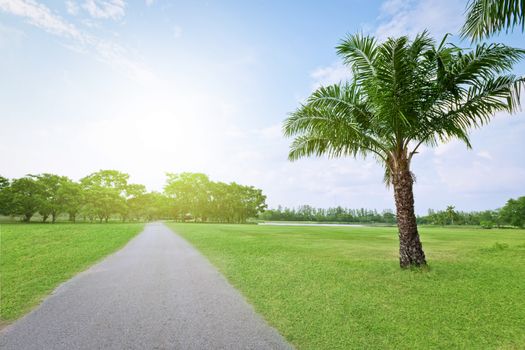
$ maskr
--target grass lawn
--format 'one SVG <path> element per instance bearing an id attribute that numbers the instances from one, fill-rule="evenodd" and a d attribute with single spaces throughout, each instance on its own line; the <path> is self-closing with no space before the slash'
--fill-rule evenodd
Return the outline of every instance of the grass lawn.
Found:
<path id="1" fill-rule="evenodd" d="M 400 270 L 397 258 L 398 243 L 396 229 L 385 227 L 289 227 L 242 225 L 170 224 L 171 228 L 189 241 L 208 257 L 246 297 L 263 316 L 299 349 L 430 349 L 525 349 L 525 230 L 494 230 L 425 227 L 420 229 L 425 250 L 430 266 L 429 272 Z"/>
<path id="2" fill-rule="evenodd" d="M 0 224 L 0 321 L 4 323 L 14 320 L 28 311 L 37 304 L 58 285 L 124 245 L 131 238 L 142 230 L 144 224 Z"/>

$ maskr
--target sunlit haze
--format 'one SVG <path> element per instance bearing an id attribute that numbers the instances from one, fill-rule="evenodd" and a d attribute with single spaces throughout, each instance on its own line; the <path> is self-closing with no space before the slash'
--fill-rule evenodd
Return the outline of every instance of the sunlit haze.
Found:
<path id="1" fill-rule="evenodd" d="M 287 160 L 289 140 L 282 136 L 281 123 L 317 86 L 342 81 L 350 74 L 337 58 L 334 47 L 347 34 L 359 31 L 383 38 L 405 34 L 412 35 L 427 27 L 438 38 L 448 32 L 455 34 L 453 41 L 464 47 L 471 45 L 457 37 L 466 2 L 453 0 L 373 1 L 280 1 L 176 1 L 71 0 L 64 1 L 0 0 L 0 121 L 0 174 L 10 178 L 45 172 L 55 173 L 77 179 L 101 169 L 116 169 L 130 174 L 132 182 L 145 184 L 149 190 L 162 190 L 166 172 L 204 172 L 214 180 L 252 185 L 264 190 L 270 207 L 299 205 L 361 207 L 383 209 L 394 207 L 392 195 L 382 182 L 383 170 L 372 158 L 363 160 L 315 158 L 291 162 Z M 424 149 L 414 159 L 416 211 L 423 214 L 430 208 L 442 209 L 450 204 L 461 210 L 491 209 L 502 206 L 505 200 L 525 195 L 525 112 L 513 116 L 499 115 L 488 127 L 472 132 L 472 151 L 457 141 L 432 149 Z M 512 46 L 524 47 L 524 36 L 520 32 L 492 38 Z M 516 66 L 516 74 L 525 74 L 524 62 Z"/>

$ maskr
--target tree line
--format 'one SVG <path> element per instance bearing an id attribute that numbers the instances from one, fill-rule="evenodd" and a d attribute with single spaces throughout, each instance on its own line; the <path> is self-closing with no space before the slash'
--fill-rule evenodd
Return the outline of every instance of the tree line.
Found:
<path id="1" fill-rule="evenodd" d="M 164 192 L 147 192 L 145 185 L 129 183 L 129 174 L 114 170 L 101 170 L 76 181 L 64 176 L 46 173 L 11 179 L 0 176 L 0 215 L 15 217 L 27 223 L 38 213 L 43 222 L 55 222 L 60 215 L 67 215 L 69 221 L 74 222 L 78 220 L 107 222 L 111 219 L 119 219 L 125 221 L 169 219 L 184 221 L 242 223 L 266 209 L 265 197 L 260 189 L 235 183 L 214 182 L 209 179 L 207 175 L 199 173 L 184 173 L 176 174 L 168 173 Z"/>
<path id="2" fill-rule="evenodd" d="M 278 208 L 267 210 L 259 215 L 259 219 L 270 221 L 306 221 L 325 222 L 348 223 L 375 223 L 396 224 L 395 215 L 392 210 L 383 210 L 381 213 L 374 209 L 363 209 L 365 208 L 355 209 L 345 208 L 340 206 L 328 208 L 317 208 L 307 205 L 303 205 L 296 208 L 290 208 L 278 206 Z"/>
<path id="3" fill-rule="evenodd" d="M 506 226 L 508 225 L 523 228 L 525 225 L 525 196 L 514 199 L 509 199 L 503 207 L 495 210 L 475 211 L 468 212 L 455 210 L 455 207 L 450 205 L 445 210 L 429 210 L 427 215 L 418 217 L 418 224 L 429 224 L 445 226 L 446 225 L 478 225 L 487 228 Z"/>
<path id="4" fill-rule="evenodd" d="M 495 210 L 475 211 L 457 211 L 454 206 L 448 206 L 443 210 L 437 210 L 429 209 L 428 214 L 423 216 L 417 216 L 417 224 L 439 225 L 443 226 L 448 225 L 475 225 L 487 228 L 506 226 L 515 226 L 521 228 L 525 226 L 525 196 L 514 199 L 509 199 L 503 207 Z M 340 206 L 326 209 L 322 208 L 317 208 L 307 205 L 303 205 L 296 208 L 290 208 L 279 206 L 275 209 L 270 209 L 260 213 L 258 219 L 269 221 L 307 221 L 324 222 L 347 223 L 370 223 L 395 224 L 397 223 L 396 215 L 389 209 L 379 212 L 374 209 L 356 209 L 344 208 Z"/>

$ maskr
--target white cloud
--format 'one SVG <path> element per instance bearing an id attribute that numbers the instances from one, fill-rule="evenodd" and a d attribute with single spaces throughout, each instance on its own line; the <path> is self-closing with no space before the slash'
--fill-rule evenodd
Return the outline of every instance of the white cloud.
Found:
<path id="1" fill-rule="evenodd" d="M 0 10 L 26 19 L 29 23 L 61 38 L 67 39 L 63 45 L 76 52 L 93 54 L 96 59 L 109 65 L 134 79 L 143 80 L 148 80 L 153 77 L 153 73 L 142 63 L 139 60 L 131 59 L 129 51 L 123 47 L 106 39 L 102 39 L 78 28 L 73 24 L 64 19 L 44 5 L 32 0 L 0 0 Z"/>
<path id="2" fill-rule="evenodd" d="M 32 0 L 0 0 L 0 10 L 25 18 L 28 22 L 53 34 L 74 39 L 81 40 L 83 36 L 82 35 L 73 24 L 71 24 L 64 20 L 58 15 L 54 13 L 47 7 Z"/>
<path id="3" fill-rule="evenodd" d="M 406 35 L 413 36 L 428 28 L 433 36 L 438 38 L 449 32 L 454 34 L 463 22 L 464 3 L 454 0 L 387 0 L 382 3 L 380 10 L 379 23 L 376 28 L 374 35 L 380 40 L 384 40 L 388 37 Z M 313 80 L 313 89 L 347 80 L 351 78 L 351 70 L 338 61 L 328 66 L 315 69 L 310 75 Z"/>
<path id="4" fill-rule="evenodd" d="M 493 158 L 491 154 L 487 151 L 484 150 L 479 152 L 478 151 L 477 156 L 478 156 L 482 158 L 489 159 L 487 160 L 492 160 Z"/>
<path id="5" fill-rule="evenodd" d="M 337 83 L 351 79 L 352 74 L 349 67 L 345 66 L 341 63 L 337 62 L 329 66 L 324 67 L 320 67 L 316 69 L 310 73 L 310 77 L 314 80 L 312 87 L 316 89 L 321 86 L 325 86 Z"/>
<path id="6" fill-rule="evenodd" d="M 379 17 L 380 22 L 374 34 L 381 40 L 383 40 L 391 36 L 397 36 L 406 35 L 413 36 L 422 31 L 428 29 L 434 37 L 440 37 L 447 33 L 457 33 L 463 21 L 463 15 L 465 8 L 465 3 L 457 0 L 386 0 L 381 7 L 381 13 Z"/>
<path id="7" fill-rule="evenodd" d="M 67 0 L 65 3 L 67 12 L 72 15 L 76 15 L 79 13 L 80 9 L 80 8 L 76 1 L 72 0 Z"/>
<path id="8" fill-rule="evenodd" d="M 117 20 L 123 17 L 125 13 L 125 4 L 124 0 L 86 0 L 82 6 L 91 16 L 95 18 L 110 19 Z"/>
<path id="9" fill-rule="evenodd" d="M 145 0 L 146 5 L 149 6 L 151 6 L 154 2 L 155 4 L 155 0 Z"/>

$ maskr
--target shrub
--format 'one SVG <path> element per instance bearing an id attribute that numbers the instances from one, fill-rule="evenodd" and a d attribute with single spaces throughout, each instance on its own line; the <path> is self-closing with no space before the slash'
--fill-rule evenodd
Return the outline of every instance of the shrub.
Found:
<path id="1" fill-rule="evenodd" d="M 482 221 L 481 220 L 480 225 L 483 229 L 492 229 L 493 227 L 493 223 L 490 221 Z"/>

